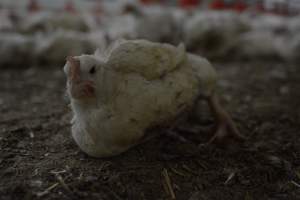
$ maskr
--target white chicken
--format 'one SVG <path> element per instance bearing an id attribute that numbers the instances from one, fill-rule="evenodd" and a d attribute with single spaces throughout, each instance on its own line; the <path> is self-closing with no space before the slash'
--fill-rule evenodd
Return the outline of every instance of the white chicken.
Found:
<path id="1" fill-rule="evenodd" d="M 0 67 L 16 67 L 20 68 L 29 67 L 32 65 L 35 60 L 35 42 L 33 37 L 26 36 L 15 33 L 1 33 L 0 36 L 0 56 L 1 58 L 0 63 Z"/>
<path id="2" fill-rule="evenodd" d="M 207 60 L 195 55 L 187 54 L 183 45 L 176 47 L 166 44 L 154 43 L 144 40 L 137 40 L 127 41 L 123 40 L 117 42 L 106 51 L 96 55 L 84 55 L 73 57 L 68 57 L 64 70 L 67 76 L 67 92 L 70 99 L 73 113 L 72 126 L 72 135 L 75 141 L 82 150 L 90 156 L 99 157 L 105 157 L 117 155 L 127 150 L 145 139 L 145 134 L 148 129 L 155 127 L 167 127 L 185 112 L 189 112 L 200 98 L 207 100 L 213 113 L 217 120 L 217 130 L 210 142 L 221 140 L 228 136 L 242 138 L 228 114 L 223 110 L 219 104 L 214 91 L 216 83 L 216 72 Z"/>
<path id="3" fill-rule="evenodd" d="M 288 28 L 288 18 L 287 18 L 280 16 L 266 14 L 264 15 L 258 15 L 260 16 L 250 18 L 251 25 L 251 29 L 255 31 L 270 31 L 273 33 L 277 34 L 281 34 L 285 32 L 287 32 Z"/>
<path id="4" fill-rule="evenodd" d="M 179 27 L 176 27 L 176 23 L 175 19 L 171 11 L 172 10 L 165 7 L 157 6 L 148 6 L 140 10 L 140 16 L 137 16 L 139 20 L 138 19 L 137 30 L 137 38 L 139 39 L 143 39 L 148 40 L 154 42 L 164 42 L 173 43 L 177 36 L 178 38 L 178 34 L 177 32 Z"/>
<path id="5" fill-rule="evenodd" d="M 2 32 L 7 31 L 11 31 L 15 28 L 13 22 L 10 17 L 10 12 L 6 10 L 0 10 L 0 31 Z"/>
<path id="6" fill-rule="evenodd" d="M 289 59 L 297 63 L 300 63 L 300 39 L 299 35 L 292 37 L 291 42 L 290 40 L 289 48 L 287 48 L 287 52 L 288 50 L 290 57 L 289 55 Z"/>
<path id="7" fill-rule="evenodd" d="M 36 50 L 38 57 L 40 63 L 47 64 L 57 64 L 64 63 L 66 55 L 76 55 L 86 53 L 91 53 L 96 48 L 105 48 L 106 44 L 105 34 L 100 31 L 88 33 L 84 33 L 69 31 L 64 31 L 60 30 L 51 34 L 43 34 L 36 37 Z"/>
<path id="8" fill-rule="evenodd" d="M 299 35 L 300 31 L 300 16 L 298 16 L 300 15 L 289 18 L 289 20 L 287 21 L 289 33 L 292 35 Z"/>
<path id="9" fill-rule="evenodd" d="M 282 49 L 282 46 L 284 46 L 284 38 L 276 35 L 270 31 L 261 31 L 255 30 L 257 31 L 252 31 L 242 34 L 232 43 L 232 47 L 230 51 L 231 55 L 239 59 L 277 59 L 283 59 L 286 57 L 285 54 L 286 48 Z"/>
<path id="10" fill-rule="evenodd" d="M 126 39 L 135 39 L 137 36 L 137 31 L 136 33 L 137 25 L 137 21 L 136 17 L 130 14 L 124 14 L 124 15 L 112 18 L 112 19 L 107 20 L 105 28 L 107 29 L 107 32 L 110 40 L 114 41 L 121 38 Z"/>
<path id="11" fill-rule="evenodd" d="M 20 31 L 25 33 L 46 32 L 52 32 L 58 30 L 56 29 L 66 30 L 70 30 L 82 32 L 87 32 L 91 29 L 90 28 L 88 24 L 83 17 L 79 15 L 75 15 L 64 13 L 60 14 L 47 12 L 40 12 L 33 15 L 29 15 L 25 18 L 20 27 Z"/>
<path id="12" fill-rule="evenodd" d="M 128 3 L 123 5 L 122 12 L 119 16 L 116 16 L 105 23 L 107 27 L 108 31 L 109 38 L 113 41 L 120 38 L 125 39 L 143 39 L 148 40 L 154 42 L 167 42 L 171 43 L 175 41 L 178 37 L 178 28 L 175 26 L 177 25 L 173 16 L 171 9 L 163 8 L 156 6 L 143 7 L 137 4 Z"/>
<path id="13" fill-rule="evenodd" d="M 237 36 L 246 31 L 250 28 L 248 24 L 244 20 L 244 18 L 240 18 L 238 14 L 231 12 L 215 12 L 207 11 L 195 15 L 187 20 L 183 29 L 183 34 L 186 45 L 189 50 L 196 51 L 206 56 L 211 57 L 227 56 L 226 53 L 227 47 L 230 46 Z"/>

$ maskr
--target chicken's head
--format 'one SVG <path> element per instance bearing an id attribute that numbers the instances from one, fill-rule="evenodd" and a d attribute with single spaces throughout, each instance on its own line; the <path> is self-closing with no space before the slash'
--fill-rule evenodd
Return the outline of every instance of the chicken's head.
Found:
<path id="1" fill-rule="evenodd" d="M 72 98 L 79 100 L 94 98 L 96 97 L 96 84 L 97 74 L 102 63 L 93 55 L 84 55 L 80 56 L 72 57 L 74 56 L 68 56 L 66 60 L 67 60 L 66 64 L 64 67 L 64 71 L 67 77 L 67 89 L 68 95 Z"/>

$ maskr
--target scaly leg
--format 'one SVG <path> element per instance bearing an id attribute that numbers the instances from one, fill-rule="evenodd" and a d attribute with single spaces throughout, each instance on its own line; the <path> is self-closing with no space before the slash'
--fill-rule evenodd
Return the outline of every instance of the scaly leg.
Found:
<path id="1" fill-rule="evenodd" d="M 239 141 L 241 141 L 245 140 L 245 137 L 240 134 L 234 122 L 227 112 L 222 108 L 216 95 L 214 94 L 206 99 L 213 115 L 216 121 L 216 130 L 214 134 L 210 140 L 209 140 L 208 144 L 215 143 L 224 143 L 224 139 L 225 140 L 229 138 L 235 139 Z"/>

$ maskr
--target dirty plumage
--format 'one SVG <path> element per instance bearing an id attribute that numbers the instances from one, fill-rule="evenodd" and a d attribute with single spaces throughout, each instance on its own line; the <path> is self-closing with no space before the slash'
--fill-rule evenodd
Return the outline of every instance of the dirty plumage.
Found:
<path id="1" fill-rule="evenodd" d="M 141 141 L 147 129 L 157 126 L 164 125 L 181 114 L 183 110 L 193 106 L 198 97 L 207 97 L 212 96 L 216 82 L 216 75 L 215 71 L 206 59 L 186 53 L 183 44 L 176 47 L 166 44 L 154 43 L 143 40 L 133 40 L 131 41 L 118 41 L 105 52 L 95 55 L 85 55 L 74 57 L 69 57 L 64 69 L 68 77 L 68 90 L 74 115 L 72 122 L 72 135 L 76 142 L 83 151 L 92 156 L 99 157 L 105 157 L 120 154 Z"/>

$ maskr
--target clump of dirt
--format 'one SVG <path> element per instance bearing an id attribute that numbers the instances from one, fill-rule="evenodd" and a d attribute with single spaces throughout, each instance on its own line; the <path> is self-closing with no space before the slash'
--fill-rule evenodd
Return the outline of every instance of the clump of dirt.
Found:
<path id="1" fill-rule="evenodd" d="M 179 140 L 166 135 L 161 135 L 116 157 L 104 159 L 90 158 L 80 151 L 71 138 L 69 121 L 71 116 L 64 93 L 65 80 L 61 70 L 54 69 L 2 70 L 0 74 L 1 83 L 0 88 L 0 199 L 154 199 L 169 199 L 175 196 L 178 199 L 282 199 L 300 199 L 300 93 L 300 71 L 296 65 L 281 63 L 260 63 L 229 63 L 216 65 L 220 76 L 219 87 L 223 105 L 230 111 L 240 130 L 248 139 L 244 145 L 231 144 L 226 148 L 198 145 L 207 142 L 210 132 L 206 127 L 213 124 L 212 118 L 204 109 L 199 122 L 186 124 L 175 129 L 187 140 Z"/>

